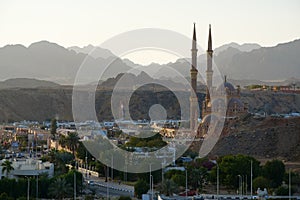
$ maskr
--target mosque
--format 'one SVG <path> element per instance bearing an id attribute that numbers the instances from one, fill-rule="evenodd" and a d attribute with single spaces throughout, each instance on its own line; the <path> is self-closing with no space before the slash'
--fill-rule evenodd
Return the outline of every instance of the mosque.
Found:
<path id="1" fill-rule="evenodd" d="M 191 83 L 192 89 L 190 97 L 190 129 L 193 130 L 198 129 L 198 134 L 203 135 L 207 132 L 210 122 L 212 118 L 223 113 L 225 120 L 225 122 L 237 120 L 242 116 L 246 114 L 249 107 L 241 101 L 241 97 L 240 95 L 241 89 L 238 85 L 236 89 L 230 82 L 227 81 L 226 75 L 224 78 L 224 83 L 216 87 L 214 86 L 213 75 L 213 55 L 212 42 L 211 25 L 209 25 L 208 46 L 206 53 L 207 54 L 206 83 L 206 95 L 205 99 L 202 103 L 201 116 L 202 120 L 201 120 L 200 124 L 197 124 L 198 114 L 197 109 L 194 105 L 198 105 L 198 99 L 196 94 L 197 90 L 197 77 L 198 73 L 197 66 L 197 48 L 196 29 L 194 23 L 193 36 L 192 47 L 191 51 L 192 57 L 192 61 L 190 73 L 191 75 Z"/>

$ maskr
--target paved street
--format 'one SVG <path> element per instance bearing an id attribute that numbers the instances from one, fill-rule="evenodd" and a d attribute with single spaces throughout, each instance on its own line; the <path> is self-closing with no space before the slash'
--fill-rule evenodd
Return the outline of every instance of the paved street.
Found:
<path id="1" fill-rule="evenodd" d="M 133 194 L 135 193 L 126 191 L 113 188 L 107 187 L 107 186 L 96 183 L 94 185 L 90 186 L 93 190 L 94 189 L 97 196 L 128 196 L 132 197 L 135 195 Z"/>
<path id="2" fill-rule="evenodd" d="M 114 182 L 105 182 L 105 178 L 95 176 L 91 175 L 87 177 L 85 177 L 86 173 L 85 174 L 85 169 L 81 168 L 78 168 L 78 171 L 82 173 L 84 176 L 86 182 L 88 182 L 91 188 L 95 189 L 97 195 L 106 196 L 106 195 L 115 196 L 129 196 L 133 197 L 134 195 L 134 187 L 120 183 L 121 184 Z"/>

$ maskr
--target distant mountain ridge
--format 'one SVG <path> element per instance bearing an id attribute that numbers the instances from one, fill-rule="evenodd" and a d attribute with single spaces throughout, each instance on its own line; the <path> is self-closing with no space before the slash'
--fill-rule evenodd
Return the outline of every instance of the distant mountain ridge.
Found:
<path id="1" fill-rule="evenodd" d="M 222 58 L 216 55 L 215 62 L 224 75 L 226 74 L 235 79 L 245 79 L 268 80 L 282 80 L 293 77 L 300 78 L 300 40 L 295 40 L 287 43 L 279 44 L 274 47 L 264 47 L 247 52 L 240 52 L 235 54 L 231 56 L 226 56 Z"/>
<path id="2" fill-rule="evenodd" d="M 226 44 L 219 47 L 214 50 L 215 55 L 217 55 L 221 52 L 227 50 L 229 48 L 233 48 L 238 50 L 242 52 L 249 52 L 253 50 L 261 48 L 262 47 L 258 44 L 254 43 L 245 43 L 240 45 L 240 44 L 233 42 L 232 43 Z"/>
<path id="3" fill-rule="evenodd" d="M 95 58 L 101 58 L 106 59 L 112 57 L 116 57 L 110 50 L 101 48 L 100 47 L 96 47 L 90 44 L 87 46 L 85 46 L 81 48 L 77 46 L 68 47 L 67 49 L 72 50 L 73 50 L 77 53 L 81 53 L 88 54 Z"/>
<path id="4" fill-rule="evenodd" d="M 33 43 L 28 47 L 21 45 L 8 45 L 0 48 L 0 66 L 1 70 L 0 79 L 5 80 L 9 78 L 33 78 L 51 81 L 63 84 L 73 84 L 77 73 L 84 61 L 85 65 L 89 70 L 81 75 L 81 79 L 87 83 L 98 78 L 98 74 L 94 73 L 100 70 L 108 68 L 104 74 L 103 79 L 115 76 L 119 73 L 126 72 L 131 68 L 124 63 L 118 58 L 114 58 L 110 57 L 106 59 L 104 58 L 95 58 L 83 53 L 77 53 L 73 50 L 69 50 L 57 44 L 46 41 L 42 41 Z"/>
<path id="5" fill-rule="evenodd" d="M 4 81 L 0 81 L 0 89 L 20 88 L 50 88 L 59 87 L 60 85 L 56 83 L 48 81 L 42 80 L 33 79 L 25 78 L 17 78 L 13 79 L 9 79 Z"/>
<path id="6" fill-rule="evenodd" d="M 83 84 L 91 83 L 99 79 L 99 71 L 103 73 L 102 80 L 113 77 L 132 69 L 139 67 L 151 70 L 156 67 L 163 71 L 156 75 L 168 79 L 176 80 L 176 76 L 172 75 L 165 66 L 168 66 L 174 69 L 184 77 L 190 77 L 190 67 L 189 58 L 183 59 L 178 59 L 176 62 L 163 65 L 156 64 L 152 64 L 148 66 L 142 66 L 127 59 L 122 60 L 108 50 L 90 45 L 83 47 L 72 47 L 66 48 L 57 44 L 46 41 L 34 42 L 28 47 L 21 45 L 8 45 L 0 48 L 0 67 L 1 69 L 0 80 L 5 80 L 9 78 L 33 78 L 51 81 L 61 84 L 73 84 L 77 73 L 84 61 L 87 70 L 80 77 Z M 291 77 L 300 78 L 300 40 L 296 40 L 272 47 L 261 47 L 257 44 L 246 44 L 240 45 L 236 43 L 230 43 L 214 49 L 214 61 L 223 75 L 228 75 L 229 78 L 237 80 L 285 80 Z M 198 70 L 201 75 L 205 77 L 206 63 L 206 54 L 198 56 Z M 91 50 L 92 54 L 88 55 Z"/>

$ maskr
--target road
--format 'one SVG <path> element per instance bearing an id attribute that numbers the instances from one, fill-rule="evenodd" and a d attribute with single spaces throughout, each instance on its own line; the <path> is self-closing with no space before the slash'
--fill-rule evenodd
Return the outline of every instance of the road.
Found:
<path id="1" fill-rule="evenodd" d="M 94 190 L 95 190 L 97 196 L 128 196 L 133 197 L 134 195 L 134 193 L 132 192 L 116 189 L 108 187 L 95 183 L 96 184 L 89 186 Z"/>
<path id="2" fill-rule="evenodd" d="M 109 182 L 105 182 L 105 179 L 103 178 L 92 176 L 87 177 L 89 178 L 85 178 L 85 182 L 90 183 L 88 184 L 91 189 L 95 190 L 96 194 L 102 196 L 107 196 L 109 193 L 109 196 L 128 196 L 133 197 L 134 195 L 134 187 L 122 184 L 123 183 Z"/>

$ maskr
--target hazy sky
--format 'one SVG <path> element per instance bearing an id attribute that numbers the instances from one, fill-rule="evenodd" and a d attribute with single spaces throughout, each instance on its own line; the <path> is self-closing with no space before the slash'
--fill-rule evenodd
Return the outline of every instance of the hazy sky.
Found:
<path id="1" fill-rule="evenodd" d="M 0 46 L 19 43 L 26 45 L 36 41 L 45 40 L 51 41 L 67 47 L 75 45 L 82 46 L 89 44 L 97 45 L 114 35 L 127 31 L 140 28 L 160 28 L 169 29 L 183 34 L 190 37 L 192 33 L 192 23 L 197 22 L 197 36 L 200 45 L 206 48 L 207 40 L 208 24 L 211 23 L 213 30 L 213 45 L 216 47 L 229 42 L 248 43 L 258 43 L 264 46 L 270 46 L 300 38 L 300 0 L 204 0 L 189 0 L 185 1 L 165 0 L 94 0 L 87 1 L 65 0 L 51 0 L 47 1 L 35 0 L 18 1 L 10 0 L 2 0 L 0 3 Z"/>

